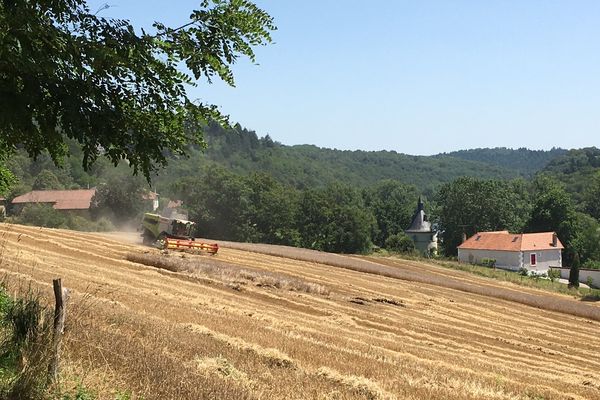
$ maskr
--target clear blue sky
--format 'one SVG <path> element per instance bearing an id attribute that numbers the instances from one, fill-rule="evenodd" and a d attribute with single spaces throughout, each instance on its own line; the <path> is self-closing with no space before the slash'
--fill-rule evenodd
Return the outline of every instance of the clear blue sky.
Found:
<path id="1" fill-rule="evenodd" d="M 257 50 L 259 66 L 242 61 L 234 66 L 237 88 L 230 88 L 220 82 L 210 85 L 202 83 L 192 93 L 193 97 L 217 105 L 236 122 L 285 144 L 309 144 L 338 149 L 389 150 L 412 154 L 431 154 L 475 147 L 526 147 L 537 149 L 556 147 L 575 148 L 600 144 L 600 1 L 515 0 L 511 1 L 412 1 L 256 0 L 257 4 L 273 16 L 278 27 L 274 35 L 274 44 Z M 101 12 L 104 17 L 128 18 L 137 26 L 149 27 L 154 20 L 177 26 L 187 21 L 190 12 L 200 1 L 128 0 L 110 0 L 111 8 Z M 96 8 L 105 2 L 94 0 L 88 4 Z"/>

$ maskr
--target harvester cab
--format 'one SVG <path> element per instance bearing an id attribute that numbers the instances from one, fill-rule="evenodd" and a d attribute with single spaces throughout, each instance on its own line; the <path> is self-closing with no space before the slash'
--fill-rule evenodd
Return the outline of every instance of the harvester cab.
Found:
<path id="1" fill-rule="evenodd" d="M 160 248 L 165 249 L 196 252 L 207 252 L 211 254 L 216 254 L 218 250 L 218 244 L 201 243 L 196 241 L 194 237 L 194 233 L 195 223 L 187 220 L 174 218 L 167 218 L 157 214 L 150 213 L 146 213 L 143 218 L 141 227 L 142 232 L 143 243 L 149 245 L 154 245 Z"/>
<path id="2" fill-rule="evenodd" d="M 191 240 L 193 237 L 194 222 L 189 221 L 164 217 L 158 214 L 146 213 L 143 218 L 142 225 L 143 232 L 142 236 L 145 244 L 151 244 L 158 240 L 163 240 L 167 238 L 187 239 Z"/>

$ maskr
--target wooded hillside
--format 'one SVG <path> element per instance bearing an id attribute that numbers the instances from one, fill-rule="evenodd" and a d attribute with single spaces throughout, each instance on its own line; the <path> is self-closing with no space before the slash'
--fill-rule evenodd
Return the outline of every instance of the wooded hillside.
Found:
<path id="1" fill-rule="evenodd" d="M 389 151 L 370 152 L 323 149 L 309 145 L 287 146 L 237 125 L 227 130 L 212 122 L 203 131 L 209 148 L 188 147 L 189 157 L 167 155 L 169 167 L 152 177 L 152 189 L 160 194 L 162 207 L 170 199 L 182 199 L 190 218 L 198 223 L 198 235 L 215 239 L 283 244 L 343 253 L 368 252 L 375 246 L 409 252 L 413 249 L 403 232 L 410 223 L 418 196 L 424 196 L 428 215 L 442 233 L 442 250 L 447 255 L 453 255 L 463 233 L 470 235 L 478 231 L 507 229 L 516 232 L 544 230 L 556 230 L 567 247 L 564 260 L 571 262 L 577 256 L 589 265 L 600 258 L 600 250 L 596 240 L 600 209 L 596 200 L 600 192 L 598 149 L 534 151 L 523 149 L 478 149 L 433 156 L 412 156 Z M 122 162 L 115 168 L 102 158 L 87 173 L 81 166 L 82 153 L 74 143 L 70 145 L 71 156 L 61 168 L 55 166 L 50 158 L 43 155 L 33 163 L 23 151 L 10 159 L 9 166 L 20 181 L 8 195 L 8 199 L 33 189 L 60 189 L 98 187 L 98 193 L 92 215 L 97 220 L 89 229 L 109 229 L 111 224 L 99 220 L 102 216 L 118 225 L 128 220 L 135 225 L 144 209 L 140 202 L 141 194 L 150 188 L 142 177 L 133 177 L 126 163 Z M 84 221 L 64 218 L 50 210 L 29 207 L 18 217 L 17 222 L 58 227 L 85 228 Z"/>
<path id="2" fill-rule="evenodd" d="M 157 178 L 157 182 L 171 181 L 173 177 L 196 171 L 198 166 L 216 163 L 235 173 L 263 172 L 269 174 L 282 183 L 300 189 L 322 187 L 335 182 L 342 182 L 363 188 L 381 179 L 393 179 L 416 186 L 424 195 L 431 195 L 442 184 L 463 176 L 506 179 L 532 176 L 541 169 L 551 160 L 565 153 L 561 148 L 548 151 L 514 150 L 504 148 L 471 150 L 431 156 L 414 156 L 391 151 L 348 151 L 320 148 L 313 145 L 287 146 L 272 140 L 268 135 L 261 138 L 254 132 L 237 125 L 232 129 L 224 129 L 213 123 L 206 128 L 205 137 L 209 147 L 203 153 L 198 149 L 192 149 L 190 159 L 171 161 L 171 167 Z"/>
<path id="3" fill-rule="evenodd" d="M 442 154 L 439 156 L 448 156 L 465 160 L 476 161 L 505 168 L 516 171 L 523 176 L 529 177 L 541 170 L 554 160 L 566 154 L 569 151 L 558 148 L 553 148 L 547 151 L 543 150 L 531 150 L 526 148 L 512 149 L 502 147 L 500 148 L 482 148 L 463 150 Z"/>

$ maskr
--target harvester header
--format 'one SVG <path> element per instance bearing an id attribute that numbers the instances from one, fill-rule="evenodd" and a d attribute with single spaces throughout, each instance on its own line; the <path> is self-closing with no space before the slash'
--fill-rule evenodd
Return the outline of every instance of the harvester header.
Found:
<path id="1" fill-rule="evenodd" d="M 197 252 L 206 252 L 213 255 L 217 253 L 219 248 L 218 244 L 214 243 L 204 243 L 193 240 L 183 240 L 179 239 L 167 238 L 165 241 L 165 249 L 172 250 L 186 251 Z"/>
<path id="2" fill-rule="evenodd" d="M 153 245 L 162 249 L 193 252 L 205 252 L 213 255 L 217 253 L 219 248 L 218 244 L 203 243 L 195 240 L 194 235 L 195 222 L 182 219 L 164 217 L 160 215 L 151 213 L 146 213 L 143 219 L 141 228 L 143 231 L 142 235 L 144 244 Z"/>

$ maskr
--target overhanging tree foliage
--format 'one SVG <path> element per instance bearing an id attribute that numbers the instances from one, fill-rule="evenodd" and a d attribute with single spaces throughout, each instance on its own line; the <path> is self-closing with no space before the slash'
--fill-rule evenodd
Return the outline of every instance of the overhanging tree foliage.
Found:
<path id="1" fill-rule="evenodd" d="M 102 154 L 116 164 L 125 158 L 136 173 L 141 172 L 148 179 L 152 171 L 166 164 L 166 153 L 185 154 L 186 146 L 191 143 L 203 145 L 203 136 L 194 124 L 211 119 L 226 120 L 213 105 L 194 102 L 189 97 L 187 89 L 195 80 L 218 77 L 230 85 L 235 85 L 230 66 L 241 56 L 254 60 L 253 46 L 271 42 L 270 32 L 275 29 L 272 17 L 248 0 L 222 0 L 202 1 L 199 9 L 192 12 L 188 23 L 176 28 L 154 23 L 154 32 L 136 31 L 129 21 L 106 19 L 91 12 L 85 0 L 0 0 L 0 148 L 8 153 L 21 146 L 34 158 L 47 151 L 57 164 L 68 152 L 66 138 L 75 139 L 83 148 L 83 165 L 86 169 Z M 11 177 L 0 161 L 0 190 L 10 182 Z M 186 66 L 189 73 L 182 72 L 181 65 Z"/>

